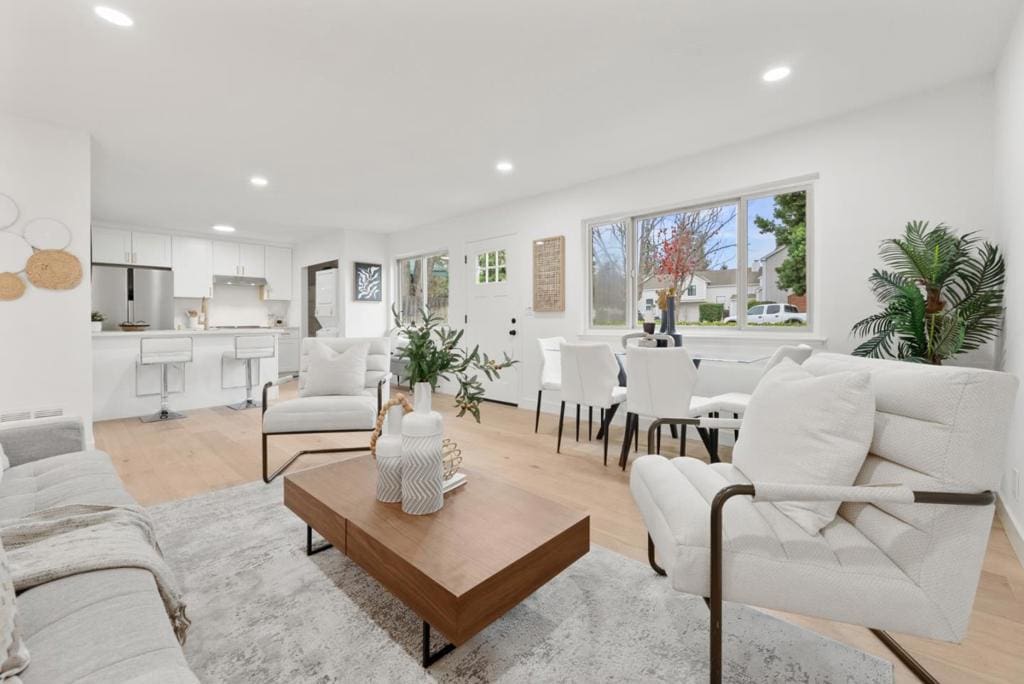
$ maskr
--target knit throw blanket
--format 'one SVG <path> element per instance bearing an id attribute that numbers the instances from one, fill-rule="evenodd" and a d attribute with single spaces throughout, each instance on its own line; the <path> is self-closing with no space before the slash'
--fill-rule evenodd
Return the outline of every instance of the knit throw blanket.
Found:
<path id="1" fill-rule="evenodd" d="M 190 623 L 177 584 L 159 549 L 152 521 L 142 507 L 134 506 L 70 505 L 44 510 L 19 519 L 0 521 L 0 539 L 7 556 L 15 589 L 18 592 L 71 575 L 99 570 L 119 568 L 140 568 L 152 572 L 179 643 L 184 644 Z"/>

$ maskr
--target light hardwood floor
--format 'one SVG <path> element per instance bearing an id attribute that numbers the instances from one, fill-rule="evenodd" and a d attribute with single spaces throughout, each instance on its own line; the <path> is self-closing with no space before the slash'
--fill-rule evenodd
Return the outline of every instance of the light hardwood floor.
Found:
<path id="1" fill-rule="evenodd" d="M 586 414 L 579 444 L 574 441 L 572 420 L 567 416 L 562 454 L 555 454 L 556 417 L 542 414 L 540 434 L 533 434 L 533 411 L 486 403 L 481 424 L 454 417 L 450 397 L 435 396 L 435 407 L 446 415 L 446 434 L 460 443 L 467 466 L 499 476 L 520 487 L 590 514 L 593 542 L 633 558 L 646 561 L 646 532 L 628 491 L 628 475 L 616 467 L 617 451 L 612 448 L 607 469 L 602 464 L 600 441 L 586 442 Z M 237 412 L 225 407 L 191 411 L 187 419 L 165 423 L 142 424 L 136 418 L 95 423 L 97 447 L 109 451 L 130 492 L 145 506 L 260 479 L 260 410 Z M 1024 572 L 997 520 L 992 531 L 968 636 L 960 646 L 899 635 L 899 640 L 943 682 L 1024 682 Z M 813 630 L 895 662 L 897 683 L 917 681 L 866 629 L 789 614 L 779 614 Z M 272 466 L 300 449 L 365 443 L 366 435 L 358 434 L 297 437 L 271 439 Z M 343 453 L 304 456 L 292 469 L 308 467 L 346 457 Z M 699 442 L 689 442 L 688 455 L 705 455 Z M 613 430 L 611 444 L 621 439 L 621 430 Z M 294 389 L 284 389 L 281 398 L 287 398 Z M 662 445 L 674 449 L 677 443 L 670 440 Z"/>

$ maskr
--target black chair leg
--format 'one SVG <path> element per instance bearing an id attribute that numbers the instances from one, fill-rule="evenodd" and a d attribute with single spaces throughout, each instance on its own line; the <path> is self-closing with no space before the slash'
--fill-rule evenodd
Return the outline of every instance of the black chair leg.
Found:
<path id="1" fill-rule="evenodd" d="M 609 439 L 609 429 L 610 427 L 608 419 L 612 414 L 602 409 L 601 412 L 601 428 L 603 443 L 603 456 L 604 466 L 607 466 L 608 449 Z"/>
<path id="2" fill-rule="evenodd" d="M 577 404 L 576 409 L 576 421 L 575 432 L 576 442 L 579 442 L 580 430 L 580 424 L 581 408 L 580 404 Z"/>
<path id="3" fill-rule="evenodd" d="M 560 454 L 560 448 L 562 439 L 563 431 L 564 418 L 565 408 L 565 403 L 566 402 L 562 401 L 560 407 L 560 412 L 558 429 L 557 448 L 556 452 Z"/>
<path id="4" fill-rule="evenodd" d="M 536 411 L 535 424 L 535 433 L 537 433 L 539 428 L 539 421 L 541 409 L 542 390 L 538 390 Z"/>
<path id="5" fill-rule="evenodd" d="M 737 429 L 735 430 L 734 431 L 734 440 L 738 440 L 739 430 Z M 738 420 L 739 418 L 739 414 L 737 413 L 733 413 L 733 417 Z"/>
<path id="6" fill-rule="evenodd" d="M 680 456 L 685 456 L 686 452 L 687 444 L 686 446 L 687 438 L 687 426 L 683 425 L 680 431 Z"/>
<path id="7" fill-rule="evenodd" d="M 588 442 L 593 440 L 593 407 L 589 405 L 588 410 Z"/>
<path id="8" fill-rule="evenodd" d="M 671 423 L 670 428 L 672 438 L 678 438 L 678 434 L 677 425 Z"/>
<path id="9" fill-rule="evenodd" d="M 639 448 L 639 415 L 634 413 L 634 453 L 638 452 Z"/>
<path id="10" fill-rule="evenodd" d="M 624 437 L 620 455 L 620 465 L 624 470 L 633 437 L 632 430 L 633 430 L 632 413 L 627 413 L 626 416 Z"/>

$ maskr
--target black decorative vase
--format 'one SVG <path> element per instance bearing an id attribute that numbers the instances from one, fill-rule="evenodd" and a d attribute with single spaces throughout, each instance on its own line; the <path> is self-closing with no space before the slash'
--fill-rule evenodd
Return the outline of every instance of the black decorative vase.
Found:
<path id="1" fill-rule="evenodd" d="M 675 341 L 675 346 L 682 346 L 682 336 L 676 332 L 676 301 L 674 297 L 669 297 L 667 301 L 667 309 L 661 311 L 661 324 L 660 333 L 672 336 Z M 668 346 L 666 340 L 658 340 L 658 347 L 664 347 Z"/>

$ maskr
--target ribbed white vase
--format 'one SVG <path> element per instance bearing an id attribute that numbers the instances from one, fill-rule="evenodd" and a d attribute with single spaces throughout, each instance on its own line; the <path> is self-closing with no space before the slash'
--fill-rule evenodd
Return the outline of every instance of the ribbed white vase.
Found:
<path id="1" fill-rule="evenodd" d="M 402 501 L 402 444 L 401 425 L 403 420 L 404 410 L 402 406 L 397 405 L 390 408 L 388 414 L 383 434 L 378 438 L 376 449 L 376 458 L 378 475 L 377 484 L 377 500 L 386 503 L 394 503 Z"/>
<path id="2" fill-rule="evenodd" d="M 414 410 L 403 417 L 401 428 L 402 438 L 402 511 L 411 514 L 420 515 L 434 513 L 443 506 L 443 464 L 442 447 L 443 425 L 441 415 L 431 409 L 431 385 L 427 383 L 417 383 L 414 388 Z"/>

